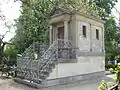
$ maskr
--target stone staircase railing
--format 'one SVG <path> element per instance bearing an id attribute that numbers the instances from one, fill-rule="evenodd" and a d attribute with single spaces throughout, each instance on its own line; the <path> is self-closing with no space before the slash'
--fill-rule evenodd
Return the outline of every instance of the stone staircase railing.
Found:
<path id="1" fill-rule="evenodd" d="M 62 49 L 65 48 L 71 48 L 73 47 L 71 42 L 67 40 L 60 40 L 61 39 L 54 41 L 54 42 L 44 53 L 41 57 L 41 58 L 36 59 L 30 58 L 18 58 L 17 61 L 17 78 L 23 79 L 34 83 L 41 84 L 42 84 L 43 81 L 46 80 L 46 79 L 52 71 L 53 68 L 55 68 L 55 66 L 58 62 L 58 56 L 59 52 L 62 52 Z"/>
<path id="2" fill-rule="evenodd" d="M 39 58 L 40 58 L 49 47 L 49 45 L 41 45 L 40 43 L 36 42 L 32 43 L 24 52 L 23 54 L 22 52 L 22 57 L 27 58 L 35 58 L 35 54 L 39 55 L 36 57 Z"/>

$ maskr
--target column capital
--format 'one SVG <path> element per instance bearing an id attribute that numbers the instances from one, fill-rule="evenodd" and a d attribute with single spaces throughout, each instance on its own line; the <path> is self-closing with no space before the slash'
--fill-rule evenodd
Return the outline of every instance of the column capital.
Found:
<path id="1" fill-rule="evenodd" d="M 52 24 L 51 26 L 50 24 L 50 31 L 53 27 Z"/>

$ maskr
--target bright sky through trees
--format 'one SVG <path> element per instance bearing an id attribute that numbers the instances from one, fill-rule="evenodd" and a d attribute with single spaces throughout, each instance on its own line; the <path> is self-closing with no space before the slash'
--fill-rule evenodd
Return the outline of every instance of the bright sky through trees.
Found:
<path id="1" fill-rule="evenodd" d="M 1 13 L 7 17 L 5 18 L 9 18 L 7 19 L 12 22 L 14 25 L 14 19 L 18 18 L 20 14 L 20 10 L 19 12 L 20 8 L 20 3 L 18 2 L 15 3 L 14 0 L 0 0 L 0 9 L 2 12 Z M 13 37 L 15 33 L 14 32 L 14 28 L 13 30 L 12 28 L 11 33 L 7 33 L 6 38 L 5 37 L 4 41 L 8 41 Z M 3 28 L 3 26 L 0 26 L 0 35 L 3 35 L 5 33 L 7 29 Z"/>

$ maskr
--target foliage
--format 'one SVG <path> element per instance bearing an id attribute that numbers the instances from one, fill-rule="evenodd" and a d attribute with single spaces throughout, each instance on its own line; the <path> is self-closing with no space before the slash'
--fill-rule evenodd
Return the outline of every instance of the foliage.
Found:
<path id="1" fill-rule="evenodd" d="M 117 66 L 118 65 L 110 64 L 106 64 L 105 66 L 106 70 L 111 70 L 112 72 L 111 67 L 114 71 L 115 69 Z"/>
<path id="2" fill-rule="evenodd" d="M 105 42 L 106 48 L 105 46 L 106 54 L 111 56 L 108 57 L 111 59 L 116 59 L 114 58 L 120 54 L 119 47 L 119 41 L 118 43 L 119 38 L 118 40 L 119 36 L 118 38 L 119 33 L 117 32 L 120 32 L 120 30 L 116 25 L 115 21 L 113 17 L 110 17 L 109 20 L 106 21 L 105 26 Z"/>
<path id="3" fill-rule="evenodd" d="M 16 20 L 16 28 L 17 26 L 16 34 L 13 40 L 14 44 L 15 42 L 16 48 L 17 50 L 18 48 L 18 52 L 21 53 L 31 44 L 36 41 L 39 41 L 41 43 L 48 43 L 49 41 L 49 37 L 48 33 L 49 27 L 49 14 L 51 11 L 53 6 L 50 0 L 35 0 L 28 3 L 24 3 L 22 4 L 22 8 L 20 17 Z M 28 2 L 25 0 L 24 0 L 24 1 Z"/>
<path id="4" fill-rule="evenodd" d="M 8 63 L 11 67 L 12 66 L 16 64 L 16 54 L 18 53 L 14 45 L 7 45 L 5 51 L 4 52 L 7 56 L 8 54 L 8 59 L 9 59 Z"/>
<path id="5" fill-rule="evenodd" d="M 105 21 L 108 17 L 109 18 L 110 15 L 112 11 L 111 11 L 113 7 L 114 7 L 118 0 L 92 0 L 92 3 L 95 3 L 97 6 L 98 11 L 99 9 L 103 9 L 102 11 L 100 10 L 99 14 Z"/>
<path id="6" fill-rule="evenodd" d="M 105 82 L 103 79 L 101 82 L 101 85 L 99 86 L 97 90 L 107 90 L 111 87 L 115 85 L 116 84 L 109 82 Z"/>
<path id="7" fill-rule="evenodd" d="M 115 78 L 116 82 L 120 85 L 120 63 L 118 63 L 118 64 L 114 71 L 115 71 L 116 74 Z"/>
<path id="8" fill-rule="evenodd" d="M 119 84 L 120 86 L 120 64 L 119 64 L 114 68 L 116 69 L 110 68 L 111 73 L 112 72 L 115 72 L 115 79 L 118 86 Z M 112 87 L 113 86 L 117 84 L 115 84 L 111 82 L 105 82 L 103 79 L 102 82 L 100 86 L 99 85 L 98 90 L 107 90 L 107 89 Z"/>
<path id="9" fill-rule="evenodd" d="M 109 69 L 110 72 L 115 73 L 116 76 L 115 77 L 116 82 L 119 84 L 120 84 L 120 63 L 116 64 L 118 65 L 114 65 L 112 66 L 111 64 L 111 67 Z"/>
<path id="10" fill-rule="evenodd" d="M 113 68 L 111 68 L 108 70 L 112 73 L 115 73 Z"/>
<path id="11" fill-rule="evenodd" d="M 98 11 L 96 7 L 96 4 L 95 3 L 89 4 L 84 2 L 84 0 L 61 0 L 59 4 L 60 4 L 59 7 L 65 10 L 74 11 L 81 12 L 95 17 L 99 18 Z"/>

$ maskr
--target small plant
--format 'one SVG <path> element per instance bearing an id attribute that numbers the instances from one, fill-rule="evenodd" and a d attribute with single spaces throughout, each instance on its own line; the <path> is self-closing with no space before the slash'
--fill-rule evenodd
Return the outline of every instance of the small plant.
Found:
<path id="1" fill-rule="evenodd" d="M 116 72 L 115 79 L 117 84 L 120 85 L 120 62 L 115 69 L 115 74 Z"/>
<path id="2" fill-rule="evenodd" d="M 116 84 L 111 82 L 106 82 L 103 80 L 102 79 L 101 84 L 98 88 L 98 90 L 107 90 L 112 87 L 116 85 L 120 85 L 120 62 L 115 69 L 115 70 L 112 68 L 109 69 L 110 72 L 114 72 L 115 74 L 115 76 Z"/>
<path id="3" fill-rule="evenodd" d="M 120 85 L 120 63 L 118 63 L 116 67 L 115 68 L 115 69 L 111 68 L 108 70 L 112 73 L 115 73 L 115 79 L 117 84 Z"/>
<path id="4" fill-rule="evenodd" d="M 98 90 L 107 90 L 111 87 L 115 85 L 115 83 L 110 82 L 106 82 L 103 80 L 102 79 L 101 84 L 98 88 Z"/>
<path id="5" fill-rule="evenodd" d="M 108 70 L 112 73 L 115 73 L 113 68 L 111 68 Z"/>

